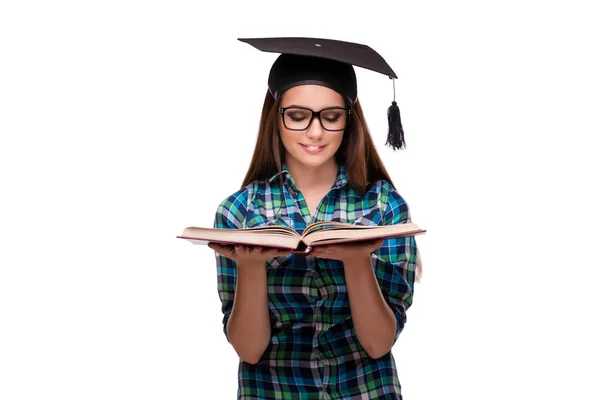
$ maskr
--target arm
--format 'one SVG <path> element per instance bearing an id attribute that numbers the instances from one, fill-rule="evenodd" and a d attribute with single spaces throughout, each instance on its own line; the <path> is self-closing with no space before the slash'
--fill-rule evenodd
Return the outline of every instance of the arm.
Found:
<path id="1" fill-rule="evenodd" d="M 227 339 L 231 343 L 239 357 L 244 361 L 253 364 L 258 362 L 270 342 L 271 332 L 268 304 L 265 260 L 281 254 L 276 250 L 262 250 L 259 246 L 255 248 L 224 246 L 212 243 L 208 246 L 216 251 L 218 290 L 222 304 L 223 320 L 223 330 Z M 233 229 L 240 228 L 239 215 L 245 213 L 245 208 L 241 209 L 245 203 L 231 197 L 219 206 L 213 227 Z"/>
<path id="2" fill-rule="evenodd" d="M 266 270 L 264 262 L 253 264 L 249 263 L 244 265 L 238 264 L 238 277 L 232 309 L 226 328 L 226 332 L 228 339 L 241 359 L 248 363 L 255 364 L 259 361 L 270 341 L 271 335 L 271 329 L 269 315 L 267 291 Z"/>
<path id="3" fill-rule="evenodd" d="M 412 304 L 416 271 L 417 255 L 417 244 L 414 236 L 400 238 L 393 238 L 385 240 L 382 246 L 371 254 L 371 265 L 379 284 L 383 296 L 393 312 L 396 320 L 396 329 L 393 344 L 397 340 L 406 323 L 406 311 Z M 410 223 L 411 219 L 408 205 L 398 193 L 393 188 L 389 187 L 383 223 L 385 225 L 405 223 Z"/>
<path id="4" fill-rule="evenodd" d="M 379 358 L 388 353 L 391 349 L 395 341 L 396 321 L 394 313 L 383 296 L 370 262 L 370 258 L 367 254 L 365 257 L 344 262 L 344 270 L 353 323 L 358 340 L 371 358 Z"/>

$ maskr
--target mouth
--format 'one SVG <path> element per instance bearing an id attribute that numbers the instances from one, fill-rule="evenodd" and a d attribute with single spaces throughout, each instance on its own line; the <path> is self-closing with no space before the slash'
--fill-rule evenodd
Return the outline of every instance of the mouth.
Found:
<path id="1" fill-rule="evenodd" d="M 301 143 L 299 144 L 308 152 L 312 154 L 314 154 L 319 152 L 327 145 L 305 145 Z"/>

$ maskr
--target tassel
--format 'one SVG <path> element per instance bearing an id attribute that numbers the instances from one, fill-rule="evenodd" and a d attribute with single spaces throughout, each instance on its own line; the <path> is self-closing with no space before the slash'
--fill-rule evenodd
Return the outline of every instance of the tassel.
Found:
<path id="1" fill-rule="evenodd" d="M 403 128 L 401 122 L 400 115 L 400 111 L 395 100 L 395 79 L 390 75 L 390 79 L 392 79 L 393 85 L 393 89 L 394 97 L 391 105 L 388 109 L 388 120 L 389 128 L 387 140 L 386 145 L 390 146 L 395 150 L 404 148 L 406 145 L 404 139 L 404 135 Z"/>
<path id="2" fill-rule="evenodd" d="M 393 101 L 391 106 L 388 109 L 388 120 L 389 128 L 387 140 L 386 145 L 390 146 L 395 150 L 405 148 L 406 146 L 404 139 L 404 135 L 403 128 L 401 123 L 399 106 L 398 108 L 396 101 Z"/>

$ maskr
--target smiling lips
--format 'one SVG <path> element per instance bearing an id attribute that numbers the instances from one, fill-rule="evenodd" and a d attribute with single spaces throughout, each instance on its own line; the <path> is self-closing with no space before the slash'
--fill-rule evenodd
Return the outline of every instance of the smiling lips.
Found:
<path id="1" fill-rule="evenodd" d="M 325 146 L 326 145 L 307 145 L 301 144 L 302 147 L 308 152 L 312 154 L 315 154 L 320 152 Z"/>

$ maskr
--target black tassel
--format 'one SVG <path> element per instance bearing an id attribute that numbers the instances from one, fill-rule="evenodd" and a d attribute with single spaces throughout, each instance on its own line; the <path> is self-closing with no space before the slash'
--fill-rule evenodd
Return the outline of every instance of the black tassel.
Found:
<path id="1" fill-rule="evenodd" d="M 393 148 L 395 150 L 405 148 L 406 144 L 404 140 L 404 135 L 403 128 L 401 123 L 399 106 L 398 108 L 396 101 L 393 101 L 391 106 L 388 109 L 388 118 L 389 130 L 386 145 Z"/>

